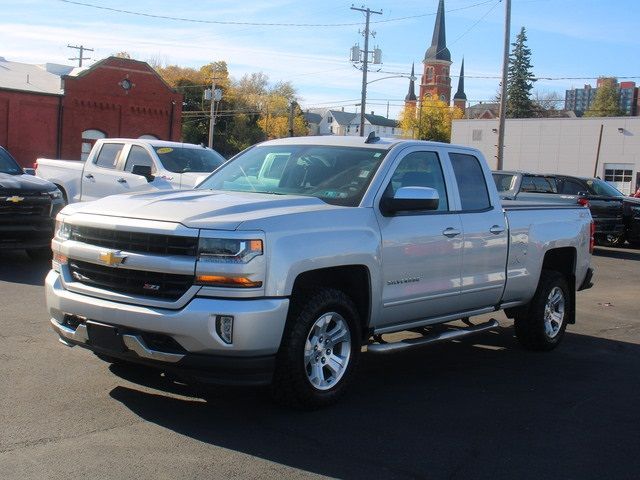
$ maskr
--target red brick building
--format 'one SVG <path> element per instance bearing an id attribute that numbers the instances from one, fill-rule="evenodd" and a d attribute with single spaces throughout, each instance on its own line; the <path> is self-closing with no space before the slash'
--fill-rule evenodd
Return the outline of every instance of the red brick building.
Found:
<path id="1" fill-rule="evenodd" d="M 39 157 L 74 159 L 84 158 L 97 138 L 109 137 L 150 137 L 167 140 L 180 140 L 181 133 L 182 96 L 169 87 L 147 63 L 129 59 L 110 57 L 83 69 L 54 64 L 32 65 L 10 62 L 0 57 L 0 144 L 8 149 L 23 166 L 29 166 Z"/>

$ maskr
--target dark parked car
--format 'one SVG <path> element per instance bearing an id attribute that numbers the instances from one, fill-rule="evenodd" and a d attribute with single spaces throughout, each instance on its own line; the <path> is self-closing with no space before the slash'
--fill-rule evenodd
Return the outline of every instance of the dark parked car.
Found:
<path id="1" fill-rule="evenodd" d="M 61 192 L 50 182 L 26 173 L 4 147 L 0 147 L 0 249 L 25 249 L 30 257 L 40 259 L 51 255 L 50 243 L 53 236 L 55 217 L 64 205 Z"/>
<path id="2" fill-rule="evenodd" d="M 605 181 L 597 178 L 579 177 L 556 174 L 536 174 L 508 171 L 493 172 L 494 180 L 502 199 L 511 199 L 559 203 L 581 203 L 589 207 L 596 227 L 595 238 L 596 244 L 610 246 L 623 244 L 626 237 L 631 242 L 637 242 L 640 238 L 639 212 L 637 208 L 633 209 L 632 204 L 640 205 L 640 201 L 627 197 Z"/>

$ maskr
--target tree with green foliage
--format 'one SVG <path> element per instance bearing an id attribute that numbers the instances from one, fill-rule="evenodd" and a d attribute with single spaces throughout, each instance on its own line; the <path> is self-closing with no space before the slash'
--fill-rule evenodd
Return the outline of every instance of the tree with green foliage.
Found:
<path id="1" fill-rule="evenodd" d="M 531 61 L 531 51 L 527 46 L 527 37 L 525 27 L 522 27 L 519 34 L 516 37 L 516 41 L 511 44 L 513 48 L 509 58 L 507 89 L 507 97 L 506 114 L 507 118 L 528 118 L 536 116 L 536 110 L 535 105 L 530 96 L 534 81 L 533 77 Z"/>
<path id="2" fill-rule="evenodd" d="M 612 117 L 625 115 L 620 106 L 620 92 L 616 78 L 605 78 L 601 77 L 598 81 L 598 85 L 595 98 L 591 105 L 584 115 L 586 117 Z"/>

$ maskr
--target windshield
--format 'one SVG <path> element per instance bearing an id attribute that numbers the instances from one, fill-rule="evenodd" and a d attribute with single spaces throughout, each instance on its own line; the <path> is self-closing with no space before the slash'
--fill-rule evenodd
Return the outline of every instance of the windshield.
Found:
<path id="1" fill-rule="evenodd" d="M 204 148 L 158 147 L 153 147 L 160 161 L 165 169 L 175 173 L 198 172 L 212 172 L 226 161 L 225 158 L 213 150 Z"/>
<path id="2" fill-rule="evenodd" d="M 504 192 L 512 190 L 515 187 L 516 175 L 510 174 L 503 174 L 493 173 L 493 178 L 498 192 Z"/>
<path id="3" fill-rule="evenodd" d="M 328 203 L 347 206 L 355 206 L 359 204 L 372 178 L 386 154 L 386 150 L 366 148 L 288 145 L 254 147 L 241 154 L 203 182 L 198 188 L 215 190 L 314 196 Z"/>
<path id="4" fill-rule="evenodd" d="M 601 196 L 624 197 L 625 195 L 614 187 L 608 183 L 600 179 L 591 179 L 586 182 L 594 194 Z"/>
<path id="5" fill-rule="evenodd" d="M 15 175 L 24 174 L 21 168 L 9 153 L 4 150 L 5 149 L 0 148 L 0 173 L 3 173 Z"/>

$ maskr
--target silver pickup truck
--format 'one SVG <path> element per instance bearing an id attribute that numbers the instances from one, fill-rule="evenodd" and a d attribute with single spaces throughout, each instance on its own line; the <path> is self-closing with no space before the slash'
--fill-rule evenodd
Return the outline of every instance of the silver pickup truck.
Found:
<path id="1" fill-rule="evenodd" d="M 460 337 L 499 327 L 495 320 L 472 324 L 468 317 L 503 310 L 515 321 L 515 335 L 526 349 L 550 350 L 559 344 L 568 323 L 575 322 L 575 292 L 591 286 L 590 252 L 593 247 L 593 224 L 589 210 L 583 207 L 501 202 L 490 172 L 479 150 L 431 142 L 371 138 L 305 137 L 268 141 L 244 151 L 205 180 L 196 190 L 123 195 L 66 207 L 58 217 L 54 245 L 53 268 L 46 278 L 46 297 L 51 324 L 65 345 L 86 347 L 108 362 L 147 364 L 187 378 L 230 384 L 271 384 L 274 398 L 289 404 L 314 407 L 334 402 L 353 378 L 362 348 L 367 345 L 368 354 L 382 354 Z M 409 329 L 413 337 L 388 343 L 382 335 Z M 465 325 L 448 323 L 462 319 Z"/>

